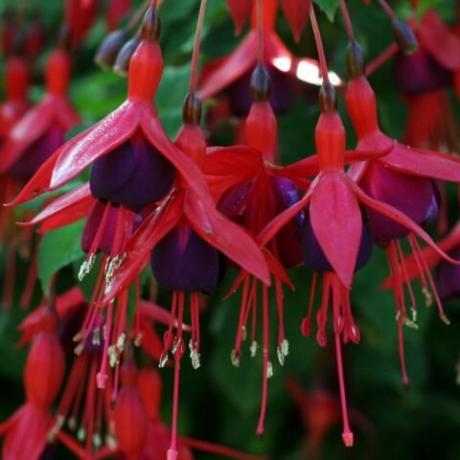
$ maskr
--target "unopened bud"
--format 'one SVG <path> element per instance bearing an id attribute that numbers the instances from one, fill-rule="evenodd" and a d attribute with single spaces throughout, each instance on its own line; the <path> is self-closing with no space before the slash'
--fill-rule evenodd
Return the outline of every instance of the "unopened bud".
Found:
<path id="1" fill-rule="evenodd" d="M 140 38 L 136 36 L 124 44 L 124 45 L 118 53 L 113 68 L 114 72 L 122 76 L 127 76 L 130 61 L 132 57 L 140 43 Z"/>
<path id="2" fill-rule="evenodd" d="M 396 41 L 398 44 L 402 52 L 409 55 L 415 53 L 418 48 L 418 43 L 415 35 L 412 29 L 403 21 L 399 19 L 394 19 L 392 22 L 393 33 Z"/>
<path id="3" fill-rule="evenodd" d="M 128 38 L 127 34 L 125 30 L 115 30 L 106 36 L 100 45 L 98 49 L 94 59 L 97 65 L 104 69 L 110 69 L 114 64 L 118 54 L 121 49 L 126 42 Z"/>
<path id="4" fill-rule="evenodd" d="M 141 36 L 143 40 L 157 41 L 160 35 L 161 27 L 158 15 L 156 9 L 150 7 L 146 12 L 143 19 L 141 27 Z"/>

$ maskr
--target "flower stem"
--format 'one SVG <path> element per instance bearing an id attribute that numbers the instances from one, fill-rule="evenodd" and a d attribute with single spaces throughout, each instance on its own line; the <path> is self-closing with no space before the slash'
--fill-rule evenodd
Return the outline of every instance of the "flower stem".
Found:
<path id="1" fill-rule="evenodd" d="M 196 91 L 198 83 L 198 67 L 202 34 L 207 4 L 207 0 L 201 0 L 199 12 L 196 29 L 193 51 L 192 58 L 191 68 L 190 83 L 189 82 L 190 94 Z"/>
<path id="2" fill-rule="evenodd" d="M 346 0 L 340 0 L 340 7 L 344 21 L 345 25 L 346 32 L 351 43 L 355 43 L 356 39 L 354 34 L 353 27 Z"/>
<path id="3" fill-rule="evenodd" d="M 211 453 L 216 455 L 235 459 L 240 460 L 261 460 L 266 457 L 256 455 L 248 454 L 239 451 L 234 449 L 200 440 L 195 439 L 186 437 L 181 440 L 190 448 L 204 452 Z"/>
<path id="4" fill-rule="evenodd" d="M 141 6 L 135 11 L 128 23 L 126 27 L 127 30 L 130 31 L 134 29 L 141 19 L 145 13 L 149 5 L 150 0 L 145 0 Z"/>
<path id="5" fill-rule="evenodd" d="M 263 0 L 257 0 L 257 33 L 258 41 L 257 45 L 258 45 L 257 58 L 259 66 L 264 64 L 264 36 L 263 13 Z"/>
<path id="6" fill-rule="evenodd" d="M 390 19 L 395 20 L 396 18 L 396 16 L 393 10 L 389 5 L 386 0 L 378 0 L 378 2 L 384 11 L 389 17 Z"/>
<path id="7" fill-rule="evenodd" d="M 388 46 L 385 50 L 370 62 L 366 67 L 366 73 L 365 71 L 366 76 L 370 76 L 372 74 L 395 55 L 399 51 L 399 47 L 397 43 L 393 42 L 392 44 Z"/>
<path id="8" fill-rule="evenodd" d="M 323 84 L 329 84 L 328 67 L 321 35 L 314 8 L 312 5 L 310 13 L 310 19 L 314 36 L 316 46 L 318 54 L 321 74 L 323 79 Z"/>

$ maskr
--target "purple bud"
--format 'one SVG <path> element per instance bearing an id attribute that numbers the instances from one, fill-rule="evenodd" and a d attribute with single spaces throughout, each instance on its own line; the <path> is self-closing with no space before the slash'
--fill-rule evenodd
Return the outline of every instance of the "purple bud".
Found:
<path id="1" fill-rule="evenodd" d="M 202 292 L 210 295 L 216 290 L 223 272 L 223 259 L 219 252 L 207 243 L 187 225 L 183 224 L 176 227 L 165 237 L 161 240 L 152 252 L 151 259 L 151 266 L 155 277 L 161 286 L 168 289 L 189 292 Z"/>
<path id="2" fill-rule="evenodd" d="M 294 98 L 294 87 L 292 77 L 288 74 L 280 71 L 272 66 L 267 66 L 267 70 L 271 81 L 271 89 L 270 102 L 274 112 L 278 114 L 285 113 L 288 109 Z M 251 78 L 254 68 L 252 68 L 232 84 L 227 90 L 229 97 L 232 113 L 236 116 L 243 116 L 247 115 L 252 104 L 251 85 Z"/>
<path id="3" fill-rule="evenodd" d="M 167 159 L 147 141 L 142 134 L 136 133 L 133 137 L 95 162 L 92 168 L 90 182 L 91 194 L 100 199 L 123 205 L 135 211 L 139 211 L 146 206 L 163 198 L 172 187 L 175 177 L 175 169 Z"/>

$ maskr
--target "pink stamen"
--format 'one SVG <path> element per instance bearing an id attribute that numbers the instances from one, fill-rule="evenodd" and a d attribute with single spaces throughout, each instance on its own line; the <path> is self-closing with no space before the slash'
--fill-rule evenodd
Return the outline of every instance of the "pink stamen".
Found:
<path id="1" fill-rule="evenodd" d="M 354 436 L 350 428 L 349 421 L 347 404 L 345 384 L 343 366 L 342 353 L 340 339 L 340 335 L 337 333 L 335 333 L 335 339 L 336 357 L 339 386 L 342 413 L 343 425 L 342 439 L 346 447 L 352 447 L 354 442 Z"/>
<path id="2" fill-rule="evenodd" d="M 257 430 L 257 435 L 262 435 L 264 432 L 264 425 L 267 407 L 268 391 L 269 365 L 269 331 L 270 333 L 269 324 L 269 306 L 268 287 L 264 285 L 262 288 L 262 317 L 263 327 L 262 325 L 263 337 L 262 343 L 263 349 L 263 378 L 262 393 L 261 406 Z"/>

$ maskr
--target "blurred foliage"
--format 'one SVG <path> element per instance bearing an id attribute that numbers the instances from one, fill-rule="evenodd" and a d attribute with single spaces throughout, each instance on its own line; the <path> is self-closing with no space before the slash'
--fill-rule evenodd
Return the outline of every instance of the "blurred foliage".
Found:
<path id="1" fill-rule="evenodd" d="M 447 313 L 453 324 L 448 327 L 442 324 L 434 311 L 421 309 L 418 331 L 407 329 L 407 359 L 412 385 L 408 391 L 402 387 L 398 361 L 396 327 L 390 293 L 382 291 L 378 286 L 389 273 L 381 250 L 376 249 L 369 265 L 357 275 L 353 293 L 353 310 L 362 333 L 361 344 L 345 347 L 345 364 L 350 408 L 359 415 L 361 423 L 356 424 L 356 448 L 346 451 L 341 442 L 339 425 L 333 427 L 324 444 L 320 459 L 429 459 L 458 460 L 460 456 L 460 394 L 455 382 L 455 367 L 460 349 L 460 309 L 457 301 L 447 305 Z M 202 322 L 205 335 L 202 355 L 203 367 L 193 372 L 187 362 L 184 368 L 180 424 L 183 433 L 258 452 L 269 452 L 273 460 L 301 460 L 302 441 L 306 434 L 300 416 L 285 388 L 286 376 L 295 376 L 307 391 L 320 385 L 337 395 L 334 356 L 330 349 L 320 349 L 313 339 L 307 340 L 300 333 L 301 318 L 305 315 L 311 276 L 301 268 L 292 273 L 297 289 L 286 293 L 286 325 L 291 351 L 284 367 L 275 364 L 275 375 L 270 381 L 270 402 L 265 436 L 257 439 L 255 431 L 260 401 L 262 372 L 260 355 L 252 360 L 246 348 L 240 368 L 233 368 L 229 359 L 234 340 L 239 306 L 239 295 L 222 300 L 233 276 L 228 275 L 220 293 L 211 300 Z M 174 137 L 181 123 L 182 103 L 188 88 L 189 64 L 199 0 L 165 0 L 161 11 L 163 48 L 166 66 L 157 98 L 158 111 L 168 133 Z M 101 19 L 74 58 L 75 68 L 70 97 L 84 119 L 84 126 L 94 123 L 116 107 L 125 97 L 126 81 L 110 72 L 101 72 L 93 63 L 93 54 L 106 32 Z M 21 402 L 21 374 L 25 352 L 14 345 L 18 337 L 16 327 L 26 313 L 16 308 L 11 312 L 0 311 L 0 377 L 3 391 L 0 414 L 4 418 Z M 82 226 L 80 222 L 65 229 L 52 232 L 43 239 L 38 255 L 39 277 L 45 291 L 54 274 L 66 265 L 74 266 L 59 277 L 59 287 L 73 284 L 82 256 L 79 242 Z M 315 97 L 296 100 L 290 112 L 280 118 L 280 150 L 283 162 L 291 162 L 313 152 L 313 130 L 318 111 Z M 374 1 L 365 7 L 360 0 L 349 1 L 357 36 L 370 59 L 382 51 L 392 40 L 388 19 Z M 223 0 L 210 0 L 204 32 L 203 61 L 229 53 L 238 43 Z M 391 64 L 386 64 L 370 79 L 378 94 L 381 123 L 385 131 L 396 137 L 402 136 L 406 111 L 393 83 Z M 344 58 L 347 42 L 341 16 L 335 13 L 339 0 L 314 0 L 326 14 L 319 17 L 331 68 L 344 76 Z M 46 26 L 49 49 L 53 42 L 62 19 L 61 2 L 30 0 Z M 294 44 L 285 20 L 280 17 L 277 27 L 286 43 L 298 55 L 315 56 L 311 30 L 306 30 L 299 44 Z M 422 0 L 420 10 L 435 6 L 447 20 L 454 18 L 455 0 Z M 36 77 L 31 93 L 34 101 L 43 95 L 41 75 L 46 56 L 42 56 L 36 66 Z M 171 369 L 165 369 L 166 396 L 163 406 L 165 417 L 169 420 Z M 397 10 L 403 17 L 409 13 L 408 1 L 394 1 Z M 340 100 L 340 107 L 348 128 L 348 142 L 351 148 L 355 138 Z M 24 283 L 26 267 L 21 265 L 16 295 L 18 299 Z M 92 279 L 88 277 L 82 285 L 86 295 L 90 296 Z M 0 13 L 14 3 L 4 0 L 0 4 Z M 35 305 L 41 296 L 38 287 L 34 298 Z M 213 458 L 197 454 L 198 459 Z"/>

